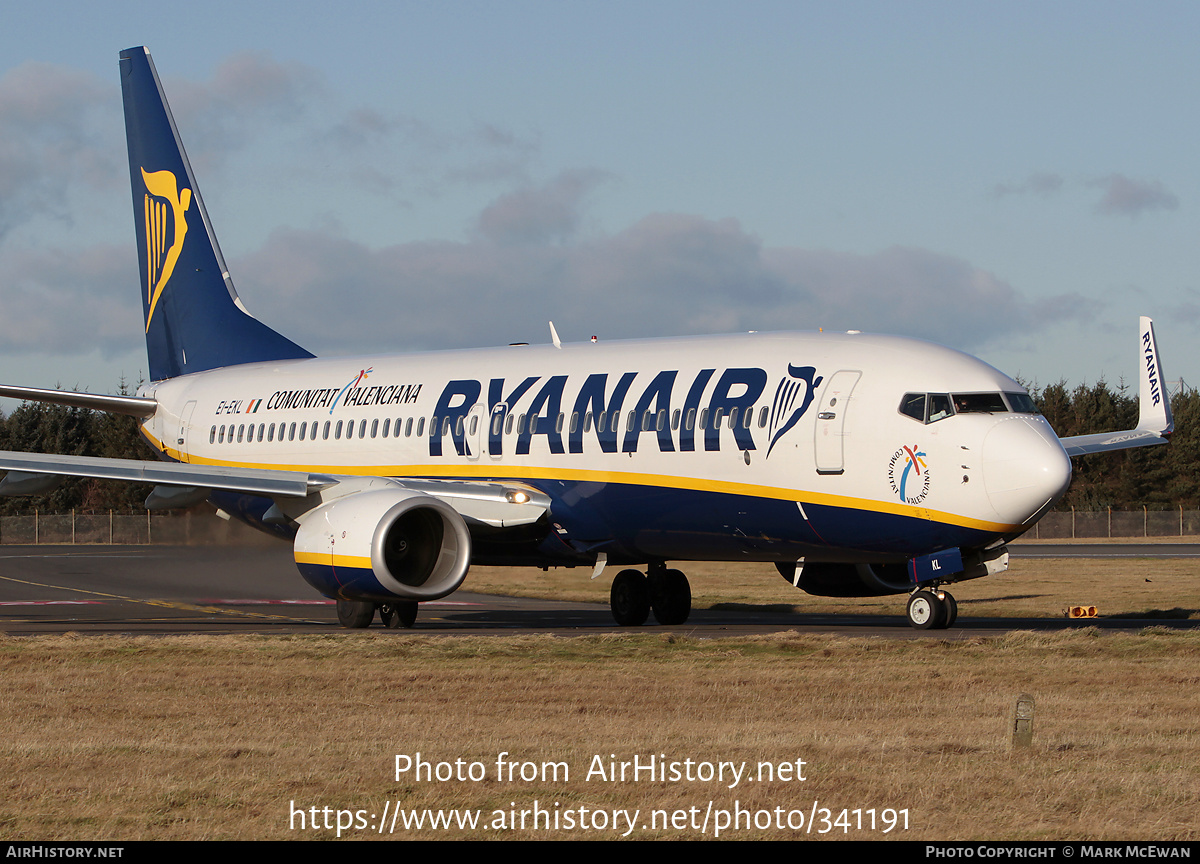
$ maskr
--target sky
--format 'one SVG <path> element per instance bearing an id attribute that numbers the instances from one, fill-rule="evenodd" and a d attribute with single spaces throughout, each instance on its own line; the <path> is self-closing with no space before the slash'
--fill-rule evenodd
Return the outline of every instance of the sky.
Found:
<path id="1" fill-rule="evenodd" d="M 1154 316 L 1167 379 L 1200 382 L 1199 190 L 1197 167 L 1200 4 L 1165 2 L 631 2 L 206 2 L 202 4 L 47 2 L 6 8 L 0 39 L 0 381 L 108 393 L 145 375 L 136 252 L 117 64 L 119 50 L 145 44 L 154 58 L 237 290 L 252 314 L 320 356 L 549 342 L 549 319 L 565 341 L 763 330 L 853 329 L 910 335 L 965 350 L 1032 385 L 1137 382 L 1137 316 Z"/>

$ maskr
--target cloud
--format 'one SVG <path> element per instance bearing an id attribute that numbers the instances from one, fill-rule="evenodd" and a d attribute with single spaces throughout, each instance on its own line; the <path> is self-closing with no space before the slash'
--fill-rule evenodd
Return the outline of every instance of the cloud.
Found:
<path id="1" fill-rule="evenodd" d="M 595 334 L 604 339 L 761 330 L 859 329 L 927 338 L 976 353 L 982 347 L 1063 320 L 1086 320 L 1097 306 L 1070 295 L 1033 302 L 1003 280 L 962 260 L 921 249 L 895 247 L 870 255 L 792 248 L 768 248 L 734 221 L 676 214 L 655 214 L 617 233 L 562 244 L 500 244 L 483 237 L 469 242 L 409 243 L 374 249 L 328 232 L 279 230 L 259 250 L 231 264 L 244 298 L 271 324 L 319 354 L 486 346 L 516 341 L 547 341 L 546 320 L 552 318 L 566 339 L 583 339 Z"/>
<path id="2" fill-rule="evenodd" d="M 1064 183 L 1063 179 L 1060 175 L 1043 172 L 1034 172 L 1024 182 L 1017 184 L 997 184 L 994 188 L 994 196 L 1003 197 L 1007 195 L 1034 194 L 1046 197 L 1060 191 Z"/>
<path id="3" fill-rule="evenodd" d="M 264 53 L 231 57 L 204 84 L 169 83 L 168 90 L 189 144 L 212 157 L 226 158 L 264 129 L 309 147 L 337 147 L 354 155 L 335 169 L 383 191 L 416 164 L 432 192 L 453 185 L 506 183 L 510 189 L 479 210 L 468 240 L 369 246 L 330 228 L 277 228 L 259 247 L 229 262 L 244 300 L 265 322 L 320 354 L 471 347 L 547 339 L 546 320 L 552 318 L 567 339 L 647 337 L 755 330 L 861 329 L 929 338 L 972 351 L 1058 320 L 1087 316 L 1094 307 L 1068 295 L 1032 302 L 1008 283 L 964 260 L 918 248 L 895 247 L 867 255 L 792 247 L 769 247 L 735 220 L 674 213 L 653 213 L 613 233 L 585 231 L 588 197 L 612 177 L 593 168 L 565 171 L 540 183 L 527 179 L 538 148 L 537 138 L 485 124 L 447 133 L 407 118 L 340 106 L 321 121 L 310 105 L 330 98 L 319 75 L 303 65 L 278 63 Z M 76 185 L 126 188 L 116 90 L 80 73 L 28 63 L 0 77 L 0 230 L 37 212 L 68 217 L 74 210 L 63 202 Z M 130 243 L 25 250 L 0 245 L 0 352 L 121 353 L 141 342 L 135 249 Z M 1107 187 L 1125 209 L 1164 206 L 1160 198 L 1139 199 L 1112 183 Z M 1050 195 L 1062 179 L 1035 173 L 1021 190 Z M 114 135 L 96 120 L 98 110 L 113 119 Z M 282 149 L 280 159 L 309 157 Z"/>
<path id="4" fill-rule="evenodd" d="M 792 289 L 788 305 L 776 312 L 793 327 L 818 325 L 833 329 L 859 329 L 925 338 L 975 353 L 983 346 L 1001 343 L 1013 333 L 1031 331 L 1062 320 L 1086 318 L 1095 313 L 1095 305 L 1074 296 L 1061 295 L 1034 303 L 1008 283 L 962 259 L 916 248 L 893 247 L 871 255 L 795 249 L 766 250 L 764 257 Z"/>
<path id="5" fill-rule="evenodd" d="M 105 358 L 119 356 L 138 344 L 141 318 L 136 256 L 131 246 L 96 245 L 76 250 L 11 251 L 0 260 L 0 283 L 5 287 L 0 297 L 0 353 L 16 355 L 41 352 L 75 355 L 99 351 Z"/>
<path id="6" fill-rule="evenodd" d="M 609 177 L 604 171 L 580 169 L 563 172 L 542 186 L 527 186 L 502 196 L 483 210 L 478 219 L 477 228 L 481 235 L 494 242 L 502 244 L 541 244 L 566 241 L 575 233 L 580 221 L 580 209 L 586 194 Z"/>
<path id="7" fill-rule="evenodd" d="M 105 134 L 105 117 L 119 117 L 115 88 L 101 84 L 93 76 L 79 71 L 43 63 L 27 62 L 0 76 L 0 198 L 0 239 L 15 226 L 41 215 L 69 221 L 73 212 L 68 200 L 81 189 L 109 189 L 125 181 L 123 153 L 117 138 Z"/>
<path id="8" fill-rule="evenodd" d="M 1123 215 L 1136 216 L 1146 211 L 1163 209 L 1172 210 L 1179 208 L 1179 200 L 1175 195 L 1166 190 L 1160 182 L 1134 180 L 1119 174 L 1114 174 L 1093 181 L 1088 184 L 1104 190 L 1104 195 L 1095 208 L 1097 212 L 1108 215 Z"/>
<path id="9" fill-rule="evenodd" d="M 299 126 L 307 118 L 307 108 L 323 94 L 323 79 L 317 71 L 300 63 L 279 63 L 266 51 L 236 53 L 220 63 L 209 82 L 198 82 L 182 79 L 170 79 L 163 84 L 193 161 L 208 163 L 224 158 L 254 139 L 265 130 Z"/>
<path id="10" fill-rule="evenodd" d="M 548 243 L 500 243 L 482 234 L 467 241 L 406 243 L 375 249 L 341 235 L 336 229 L 278 229 L 257 249 L 229 262 L 243 301 L 263 321 L 318 354 L 375 353 L 489 346 L 516 341 L 545 342 L 551 319 L 567 341 L 668 336 L 758 330 L 858 329 L 927 338 L 974 353 L 1065 320 L 1088 320 L 1098 305 L 1068 294 L 1032 302 L 1006 281 L 961 259 L 918 248 L 894 247 L 869 255 L 791 247 L 767 247 L 733 219 L 714 220 L 685 214 L 652 214 L 613 234 L 594 234 Z M 98 351 L 110 357 L 140 346 L 138 283 L 133 244 L 11 253 L 0 259 L 0 354 L 51 350 L 68 355 Z M 553 180 L 539 190 L 557 189 Z"/>

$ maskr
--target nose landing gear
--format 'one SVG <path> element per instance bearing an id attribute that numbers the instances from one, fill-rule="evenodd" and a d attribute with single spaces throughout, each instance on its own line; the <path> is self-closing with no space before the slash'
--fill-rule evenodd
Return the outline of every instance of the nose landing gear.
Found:
<path id="1" fill-rule="evenodd" d="M 907 615 L 909 622 L 914 628 L 923 630 L 932 629 L 944 629 L 953 625 L 957 617 L 957 603 L 951 594 L 939 588 L 924 587 L 915 591 L 910 595 L 907 606 Z"/>

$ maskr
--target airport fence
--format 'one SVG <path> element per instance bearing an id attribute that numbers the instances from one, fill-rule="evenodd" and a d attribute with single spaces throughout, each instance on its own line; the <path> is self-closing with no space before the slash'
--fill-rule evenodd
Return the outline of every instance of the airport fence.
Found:
<path id="1" fill-rule="evenodd" d="M 1117 510 L 1111 509 L 1092 511 L 1073 510 L 1067 511 L 1053 511 L 1045 515 L 1025 536 L 1032 539 L 1125 538 L 1181 536 L 1200 535 L 1200 510 L 1186 510 L 1182 507 L 1165 510 L 1155 510 L 1144 507 L 1139 510 Z"/>
<path id="2" fill-rule="evenodd" d="M 212 512 L 161 512 L 121 513 L 110 511 L 98 513 L 46 513 L 35 511 L 32 515 L 0 516 L 0 545 L 66 545 L 70 544 L 135 545 L 265 545 L 273 542 L 271 538 L 239 522 L 219 518 Z"/>
<path id="3" fill-rule="evenodd" d="M 0 517 L 0 545 L 77 544 L 151 545 L 268 545 L 276 541 L 238 522 L 218 518 L 211 512 L 78 513 L 73 511 L 69 513 L 39 513 Z M 1025 536 L 1030 539 L 1132 538 L 1200 535 L 1200 511 L 1180 508 L 1169 510 L 1141 510 L 1057 511 L 1046 514 Z"/>

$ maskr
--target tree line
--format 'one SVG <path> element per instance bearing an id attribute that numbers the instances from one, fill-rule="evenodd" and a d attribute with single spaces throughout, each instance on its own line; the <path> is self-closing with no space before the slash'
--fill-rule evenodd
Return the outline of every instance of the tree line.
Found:
<path id="1" fill-rule="evenodd" d="M 1200 460 L 1200 394 L 1194 389 L 1182 386 L 1170 399 L 1175 428 L 1169 444 L 1088 456 L 1073 459 L 1074 473 L 1070 489 L 1055 509 L 1100 510 L 1108 508 L 1123 510 L 1147 507 L 1151 509 L 1200 509 L 1200 476 L 1196 473 Z M 1059 436 L 1064 437 L 1133 428 L 1138 423 L 1138 392 L 1122 385 L 1114 390 L 1102 381 L 1092 385 L 1080 385 L 1072 389 L 1062 382 L 1042 388 L 1030 388 L 1031 396 Z"/>
<path id="2" fill-rule="evenodd" d="M 1176 428 L 1170 444 L 1075 458 L 1073 484 L 1056 509 L 1100 510 L 1107 509 L 1171 508 L 1200 509 L 1200 394 L 1184 386 L 1171 400 Z M 37 403 L 24 403 L 7 416 L 0 415 L 0 449 L 32 452 L 154 460 L 157 454 L 139 435 L 136 418 L 83 409 Z M 1124 386 L 1113 388 L 1104 382 L 1071 388 L 1064 382 L 1029 389 L 1035 402 L 1060 437 L 1134 428 L 1138 417 L 1138 395 Z M 0 498 L 0 516 L 30 513 L 35 509 L 45 512 L 94 512 L 142 510 L 150 485 L 68 477 L 56 490 L 44 496 Z M 118 392 L 128 393 L 123 382 Z"/>
<path id="3" fill-rule="evenodd" d="M 157 459 L 155 451 L 138 433 L 138 420 L 133 417 L 70 407 L 27 401 L 7 416 L 0 415 L 0 449 L 17 451 L 148 460 Z M 36 496 L 0 497 L 0 515 L 30 514 L 35 510 L 43 512 L 68 512 L 144 511 L 143 502 L 152 489 L 152 485 L 69 477 L 50 493 Z M 122 395 L 129 395 L 127 386 L 122 382 L 118 392 Z"/>

